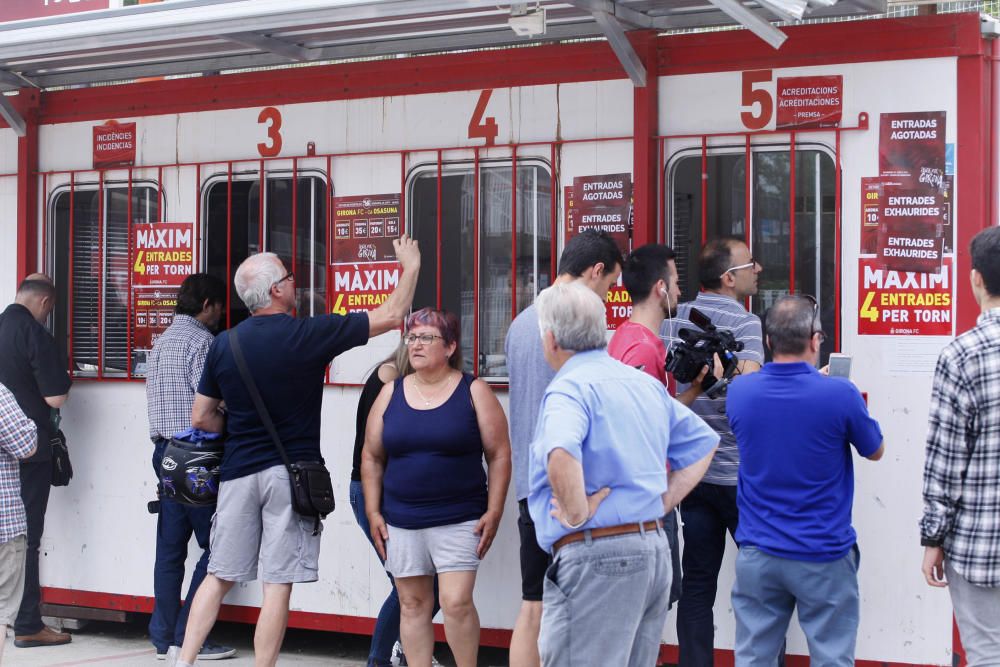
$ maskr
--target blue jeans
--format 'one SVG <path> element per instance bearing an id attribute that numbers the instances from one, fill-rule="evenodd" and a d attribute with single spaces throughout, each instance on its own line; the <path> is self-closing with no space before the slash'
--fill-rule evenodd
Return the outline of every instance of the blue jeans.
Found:
<path id="1" fill-rule="evenodd" d="M 188 614 L 193 598 L 205 575 L 209 556 L 209 541 L 214 507 L 195 507 L 184 505 L 168 499 L 161 499 L 157 523 L 156 553 L 154 571 L 154 608 L 149 626 L 150 640 L 159 652 L 165 652 L 172 645 L 180 646 L 183 642 Z M 182 607 L 180 601 L 189 542 L 193 533 L 203 552 L 193 572 L 186 599 Z M 154 443 L 152 462 L 158 478 L 160 465 L 167 441 L 159 440 Z"/>
<path id="2" fill-rule="evenodd" d="M 771 667 L 779 657 L 792 613 L 796 608 L 799 621 L 808 642 L 811 665 L 818 667 L 853 667 L 859 618 L 859 594 L 857 576 L 860 555 L 856 545 L 844 556 L 832 562 L 813 562 L 792 560 L 769 555 L 752 546 L 744 546 L 736 559 L 736 581 L 731 595 L 736 623 L 735 667 Z"/>
<path id="3" fill-rule="evenodd" d="M 370 651 L 367 663 L 367 667 L 389 667 L 393 645 L 399 640 L 400 620 L 400 605 L 397 590 L 392 576 L 386 573 L 392 586 L 391 591 L 383 603 L 377 618 L 373 633 Z M 370 525 L 365 510 L 365 502 L 361 482 L 352 480 L 350 484 L 350 502 L 358 524 L 373 547 Z M 435 600 L 433 614 L 437 613 L 440 608 L 438 603 L 437 576 L 434 580 L 434 592 Z M 380 556 L 380 562 L 384 563 Z"/>
<path id="4" fill-rule="evenodd" d="M 735 537 L 738 521 L 735 486 L 725 486 L 701 482 L 681 501 L 680 510 L 684 542 L 682 561 L 682 593 L 678 605 L 677 628 L 679 648 L 679 667 L 712 667 L 714 663 L 713 655 L 714 633 L 714 605 L 717 593 L 717 582 L 726 546 L 726 532 Z"/>

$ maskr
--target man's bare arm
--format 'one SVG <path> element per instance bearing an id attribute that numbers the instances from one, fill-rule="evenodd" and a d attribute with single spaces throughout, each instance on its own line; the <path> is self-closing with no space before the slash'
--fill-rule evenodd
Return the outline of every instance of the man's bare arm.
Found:
<path id="1" fill-rule="evenodd" d="M 220 399 L 211 398 L 196 392 L 192 410 L 192 426 L 205 432 L 218 433 L 223 433 L 225 426 L 225 417 L 219 410 L 221 403 Z"/>
<path id="2" fill-rule="evenodd" d="M 397 258 L 401 266 L 401 274 L 397 286 L 381 305 L 369 313 L 369 337 L 374 337 L 401 326 L 412 305 L 420 268 L 420 254 L 416 241 L 404 235 L 393 242 Z"/>

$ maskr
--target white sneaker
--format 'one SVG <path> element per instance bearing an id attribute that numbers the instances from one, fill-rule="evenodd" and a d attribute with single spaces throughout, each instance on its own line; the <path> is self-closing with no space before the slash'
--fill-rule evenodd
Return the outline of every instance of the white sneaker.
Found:
<path id="1" fill-rule="evenodd" d="M 177 646 L 171 646 L 165 655 L 166 667 L 195 667 L 194 664 L 184 662 L 180 660 L 180 654 L 181 648 Z"/>
<path id="2" fill-rule="evenodd" d="M 396 641 L 391 652 L 390 664 L 394 667 L 405 667 L 405 657 L 403 654 L 400 641 Z"/>

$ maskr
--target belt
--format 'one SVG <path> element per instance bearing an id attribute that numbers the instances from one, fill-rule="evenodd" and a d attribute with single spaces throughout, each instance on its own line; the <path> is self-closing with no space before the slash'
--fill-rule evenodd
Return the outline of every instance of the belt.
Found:
<path id="1" fill-rule="evenodd" d="M 662 529 L 662 523 L 659 519 L 638 523 L 632 523 L 615 526 L 595 528 L 569 534 L 556 541 L 553 546 L 553 554 L 566 545 L 585 540 L 589 533 L 590 539 L 597 539 L 634 533 L 640 533 Z"/>

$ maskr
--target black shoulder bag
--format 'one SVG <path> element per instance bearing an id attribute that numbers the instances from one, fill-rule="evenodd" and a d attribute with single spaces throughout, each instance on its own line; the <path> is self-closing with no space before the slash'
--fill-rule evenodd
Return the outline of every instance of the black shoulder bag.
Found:
<path id="1" fill-rule="evenodd" d="M 290 462 L 272 420 L 247 366 L 246 361 L 241 349 L 236 329 L 229 329 L 228 336 L 235 360 L 242 378 L 263 423 L 273 440 L 289 473 L 293 508 L 299 515 L 315 518 L 313 535 L 318 535 L 321 520 L 334 510 L 335 504 L 330 474 L 324 465 L 317 461 L 308 461 Z"/>

